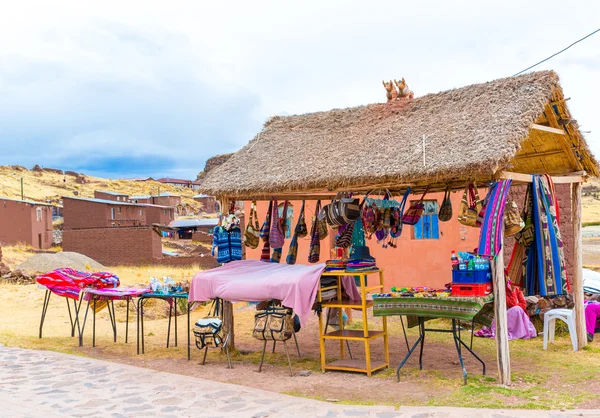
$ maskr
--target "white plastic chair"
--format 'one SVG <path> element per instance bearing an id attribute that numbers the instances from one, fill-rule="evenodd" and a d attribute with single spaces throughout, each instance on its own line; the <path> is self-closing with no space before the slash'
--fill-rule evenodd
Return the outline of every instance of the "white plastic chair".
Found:
<path id="1" fill-rule="evenodd" d="M 544 336 L 543 349 L 547 351 L 548 341 L 552 343 L 554 342 L 556 319 L 561 320 L 567 324 L 574 351 L 578 351 L 578 346 L 575 321 L 575 314 L 574 310 L 568 309 L 553 309 L 545 313 L 544 318 L 544 327 L 543 332 Z"/>

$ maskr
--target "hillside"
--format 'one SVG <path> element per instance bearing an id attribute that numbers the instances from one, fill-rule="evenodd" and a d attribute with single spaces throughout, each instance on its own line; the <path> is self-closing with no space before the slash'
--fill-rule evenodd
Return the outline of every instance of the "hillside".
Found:
<path id="1" fill-rule="evenodd" d="M 23 178 L 24 199 L 29 200 L 56 203 L 64 196 L 94 197 L 94 190 L 105 190 L 126 193 L 130 195 L 147 195 L 168 192 L 182 196 L 182 203 L 189 203 L 193 208 L 199 205 L 191 198 L 197 193 L 192 189 L 170 186 L 154 181 L 115 180 L 89 176 L 85 176 L 85 183 L 79 184 L 76 180 L 78 176 L 61 174 L 50 171 L 36 171 L 28 170 L 22 167 L 10 166 L 0 166 L 0 196 L 21 199 L 21 178 Z"/>
<path id="2" fill-rule="evenodd" d="M 600 222 L 600 179 L 596 178 L 590 178 L 586 184 L 584 184 L 582 201 L 583 205 L 582 221 L 585 223 L 594 222 Z"/>

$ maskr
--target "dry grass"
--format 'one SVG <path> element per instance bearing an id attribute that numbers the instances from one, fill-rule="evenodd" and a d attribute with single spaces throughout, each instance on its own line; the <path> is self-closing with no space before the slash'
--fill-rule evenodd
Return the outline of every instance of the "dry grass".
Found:
<path id="1" fill-rule="evenodd" d="M 169 192 L 182 196 L 182 203 L 188 203 L 194 207 L 199 205 L 192 198 L 197 192 L 191 189 L 184 189 L 159 183 L 154 181 L 142 181 L 116 180 L 93 177 L 87 177 L 88 181 L 86 184 L 76 184 L 75 177 L 49 172 L 20 171 L 7 166 L 0 166 L 0 196 L 21 199 L 21 177 L 24 177 L 24 199 L 44 202 L 49 201 L 56 202 L 63 196 L 75 196 L 76 191 L 79 197 L 93 197 L 94 190 L 102 190 L 122 192 L 131 195 L 143 195 L 156 194 L 160 189 L 160 193 Z"/>

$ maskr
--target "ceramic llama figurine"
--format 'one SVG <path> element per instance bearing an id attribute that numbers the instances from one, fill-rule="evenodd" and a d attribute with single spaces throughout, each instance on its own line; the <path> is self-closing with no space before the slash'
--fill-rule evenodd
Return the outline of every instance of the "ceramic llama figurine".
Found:
<path id="1" fill-rule="evenodd" d="M 399 83 L 396 79 L 394 82 L 398 90 L 397 96 L 398 98 L 403 97 L 409 97 L 407 98 L 412 99 L 414 98 L 414 94 L 412 90 L 410 90 L 404 78 L 403 77 Z"/>
<path id="2" fill-rule="evenodd" d="M 382 80 L 382 83 L 386 90 L 386 94 L 387 100 L 389 103 L 397 98 L 397 92 L 392 81 L 390 80 L 389 84 Z"/>

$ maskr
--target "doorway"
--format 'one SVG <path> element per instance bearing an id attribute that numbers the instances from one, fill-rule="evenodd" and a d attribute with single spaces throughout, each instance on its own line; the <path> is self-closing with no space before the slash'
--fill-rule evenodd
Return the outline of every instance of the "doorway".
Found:
<path id="1" fill-rule="evenodd" d="M 38 235 L 38 248 L 41 249 L 42 249 L 42 235 L 40 232 Z"/>

